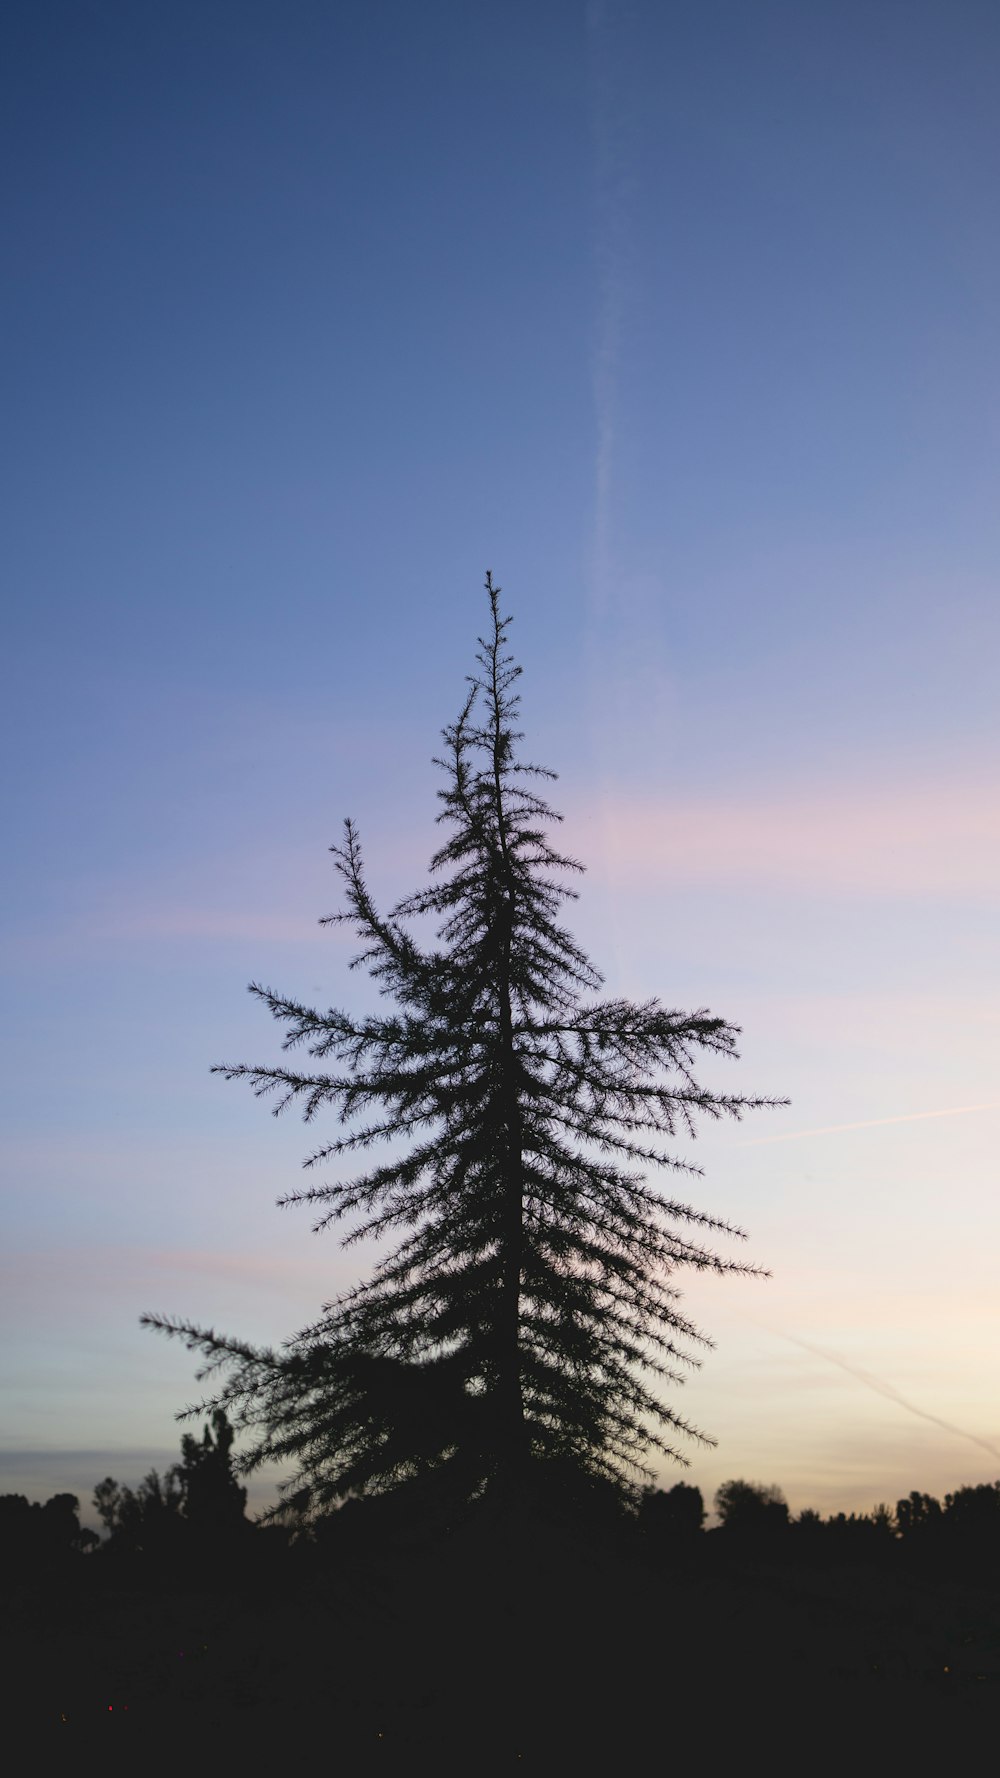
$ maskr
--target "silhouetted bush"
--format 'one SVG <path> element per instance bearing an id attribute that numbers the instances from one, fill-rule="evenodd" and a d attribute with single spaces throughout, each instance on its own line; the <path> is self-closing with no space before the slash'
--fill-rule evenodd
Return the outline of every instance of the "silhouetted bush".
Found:
<path id="1" fill-rule="evenodd" d="M 896 1525 L 900 1537 L 911 1543 L 919 1539 L 926 1543 L 940 1534 L 942 1519 L 941 1503 L 935 1498 L 915 1490 L 907 1497 L 896 1502 Z"/>
<path id="2" fill-rule="evenodd" d="M 80 1525 L 78 1497 L 68 1493 L 60 1493 L 49 1498 L 44 1504 L 30 1503 L 24 1495 L 14 1494 L 0 1497 L 0 1571 L 7 1580 L 20 1580 L 37 1575 L 57 1577 L 69 1572 L 98 1542 L 96 1534 Z"/>
<path id="3" fill-rule="evenodd" d="M 706 1515 L 702 1493 L 696 1486 L 679 1482 L 667 1490 L 650 1487 L 644 1490 L 639 1500 L 638 1519 L 640 1528 L 650 1540 L 668 1544 L 688 1543 L 702 1532 Z"/>
<path id="4" fill-rule="evenodd" d="M 964 1486 L 945 1496 L 944 1520 L 949 1530 L 978 1538 L 992 1545 L 1000 1538 L 1000 1481 L 973 1486 Z"/>
<path id="5" fill-rule="evenodd" d="M 789 1521 L 789 1509 L 782 1491 L 776 1486 L 733 1480 L 723 1483 L 715 1494 L 714 1505 L 724 1531 L 744 1537 L 758 1537 L 787 1529 Z"/>

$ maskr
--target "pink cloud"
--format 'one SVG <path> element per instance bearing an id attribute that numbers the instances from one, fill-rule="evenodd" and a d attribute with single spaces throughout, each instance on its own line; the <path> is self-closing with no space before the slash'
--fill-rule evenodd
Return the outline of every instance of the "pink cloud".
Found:
<path id="1" fill-rule="evenodd" d="M 764 797 L 682 797 L 603 794 L 595 803 L 579 807 L 567 824 L 569 843 L 594 877 L 615 888 L 746 887 L 839 894 L 898 895 L 985 895 L 1000 892 L 1000 822 L 996 784 L 940 781 L 896 785 L 819 785 L 809 791 L 799 787 Z"/>
<path id="2" fill-rule="evenodd" d="M 175 883 L 141 881 L 109 887 L 99 902 L 84 911 L 76 910 L 65 922 L 40 928 L 27 923 L 7 941 L 21 963 L 35 956 L 50 959 L 56 951 L 75 954 L 111 943 L 158 941 L 311 945 L 357 949 L 357 937 L 349 926 L 320 926 L 320 920 L 344 907 L 344 889 L 325 847 L 284 849 L 276 859 L 264 852 L 246 851 L 213 858 L 208 850 L 198 865 L 179 873 Z M 374 831 L 364 850 L 368 880 L 378 905 L 385 908 L 425 878 L 427 860 L 437 843 L 430 809 L 428 821 L 407 831 L 397 822 L 384 824 L 390 831 Z"/>
<path id="3" fill-rule="evenodd" d="M 344 1278 L 353 1279 L 359 1268 L 358 1260 L 346 1260 L 334 1242 L 324 1252 L 298 1258 L 272 1252 L 226 1252 L 185 1248 L 163 1249 L 127 1244 L 89 1243 L 85 1245 L 40 1247 L 18 1251 L 0 1265 L 0 1281 L 6 1291 L 33 1299 L 40 1289 L 83 1297 L 132 1295 L 136 1289 L 149 1289 L 168 1279 L 173 1285 L 195 1275 L 255 1290 L 306 1290 L 316 1297 L 334 1294 Z"/>

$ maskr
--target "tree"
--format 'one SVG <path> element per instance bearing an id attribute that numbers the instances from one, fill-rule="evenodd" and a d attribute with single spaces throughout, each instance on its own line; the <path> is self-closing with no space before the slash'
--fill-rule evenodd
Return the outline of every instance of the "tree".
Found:
<path id="1" fill-rule="evenodd" d="M 225 1535 L 244 1526 L 247 1490 L 240 1485 L 234 1473 L 232 1451 L 234 1432 L 224 1410 L 218 1408 L 212 1413 L 211 1424 L 204 1425 L 202 1441 L 198 1441 L 191 1433 L 182 1437 L 182 1461 L 176 1471 L 183 1497 L 182 1512 L 189 1523 L 198 1531 L 207 1535 Z"/>
<path id="2" fill-rule="evenodd" d="M 725 1530 L 752 1534 L 786 1527 L 789 1521 L 789 1509 L 783 1493 L 775 1484 L 748 1483 L 742 1480 L 732 1480 L 722 1483 L 714 1497 L 715 1509 Z"/>
<path id="3" fill-rule="evenodd" d="M 989 1483 L 963 1486 L 945 1496 L 945 1518 L 950 1529 L 995 1540 L 1000 1533 L 1000 1480 Z"/>
<path id="4" fill-rule="evenodd" d="M 883 1540 L 887 1540 L 895 1536 L 895 1518 L 891 1507 L 886 1502 L 880 1502 L 873 1507 L 870 1517 L 870 1521 L 877 1536 Z"/>
<path id="5" fill-rule="evenodd" d="M 232 1451 L 234 1432 L 223 1409 L 215 1409 L 200 1441 L 191 1434 L 183 1434 L 181 1462 L 170 1466 L 162 1477 L 152 1468 L 134 1490 L 108 1476 L 94 1488 L 93 1505 L 108 1534 L 120 1542 L 143 1547 L 156 1540 L 166 1525 L 174 1533 L 180 1520 L 202 1534 L 222 1534 L 244 1523 L 246 1492 L 234 1475 Z"/>
<path id="6" fill-rule="evenodd" d="M 284 1050 L 304 1049 L 319 1067 L 224 1065 L 217 1071 L 312 1118 L 327 1107 L 338 1111 L 343 1133 L 309 1157 L 307 1167 L 342 1162 L 383 1142 L 392 1146 L 380 1163 L 282 1199 L 320 1209 L 317 1230 L 345 1221 L 346 1239 L 398 1237 L 373 1272 L 279 1350 L 261 1348 L 167 1317 L 143 1316 L 144 1324 L 181 1338 L 204 1358 L 199 1378 L 224 1374 L 221 1390 L 193 1413 L 223 1407 L 253 1439 L 240 1468 L 276 1459 L 296 1466 L 283 1498 L 298 1511 L 316 1511 L 354 1492 L 448 1484 L 461 1495 L 519 1496 L 539 1462 L 623 1486 L 653 1475 L 650 1458 L 683 1458 L 677 1435 L 709 1441 L 662 1399 L 662 1385 L 682 1382 L 691 1343 L 710 1344 L 678 1309 L 677 1269 L 755 1272 L 703 1245 L 706 1230 L 741 1237 L 742 1231 L 662 1194 L 643 1175 L 650 1168 L 697 1175 L 701 1169 L 664 1151 L 663 1141 L 694 1132 L 697 1114 L 714 1119 L 782 1101 L 712 1092 L 695 1081 L 695 1054 L 734 1057 L 738 1030 L 704 1010 L 686 1013 L 599 995 L 602 978 L 555 916 L 580 865 L 554 851 L 545 830 L 558 819 L 536 787 L 556 774 L 519 760 L 514 665 L 492 577 L 486 578 L 491 620 L 459 719 L 446 729 L 440 815 L 448 834 L 430 863 L 431 882 L 382 916 L 369 892 L 354 822 L 332 851 L 346 890 L 346 910 L 329 918 L 353 924 L 363 944 L 353 966 L 364 965 L 396 1010 L 360 1018 L 312 1008 L 255 983 L 250 988 L 284 1028 Z M 436 941 L 417 942 L 423 917 L 437 921 Z"/>
<path id="7" fill-rule="evenodd" d="M 905 1540 L 916 1538 L 924 1539 L 938 1533 L 942 1519 L 942 1508 L 938 1499 L 914 1489 L 908 1497 L 897 1502 L 896 1513 L 896 1524 L 899 1535 Z"/>
<path id="8" fill-rule="evenodd" d="M 96 1486 L 92 1497 L 95 1510 L 114 1544 L 143 1551 L 158 1550 L 167 1540 L 176 1545 L 184 1496 L 181 1484 L 181 1465 L 171 1465 L 162 1477 L 156 1469 L 151 1469 L 134 1490 L 108 1476 Z"/>
<path id="9" fill-rule="evenodd" d="M 0 1564 L 9 1575 L 21 1578 L 38 1573 L 58 1574 L 95 1546 L 99 1540 L 93 1532 L 79 1525 L 79 1499 L 69 1492 L 53 1495 L 42 1504 L 30 1502 L 22 1495 L 0 1495 Z"/>
<path id="10" fill-rule="evenodd" d="M 666 1490 L 650 1487 L 644 1489 L 639 1499 L 638 1516 L 640 1527 L 653 1537 L 673 1541 L 688 1540 L 701 1533 L 706 1515 L 701 1490 L 695 1486 L 680 1482 Z"/>

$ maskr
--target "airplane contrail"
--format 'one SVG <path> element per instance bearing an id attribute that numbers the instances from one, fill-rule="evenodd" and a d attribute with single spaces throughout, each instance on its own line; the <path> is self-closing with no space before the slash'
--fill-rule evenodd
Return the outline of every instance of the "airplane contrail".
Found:
<path id="1" fill-rule="evenodd" d="M 957 1116 L 989 1110 L 1000 1110 L 1000 1102 L 987 1102 L 980 1104 L 899 1115 L 778 1134 L 744 1141 L 733 1145 L 742 1148 L 785 1142 L 822 1135 L 924 1120 Z"/>
<path id="2" fill-rule="evenodd" d="M 611 518 L 613 465 L 620 354 L 627 284 L 628 182 L 622 139 L 624 109 L 617 94 L 609 52 L 614 24 L 604 0 L 589 0 L 586 16 L 591 95 L 591 123 L 595 155 L 596 252 L 598 281 L 596 331 L 592 361 L 593 398 L 596 425 L 595 504 L 592 556 L 591 619 L 607 617 L 612 577 Z"/>
<path id="3" fill-rule="evenodd" d="M 594 330 L 590 359 L 594 428 L 593 515 L 587 579 L 585 637 L 591 693 L 590 727 L 599 779 L 602 783 L 612 769 L 609 736 L 619 726 L 624 695 L 621 667 L 608 654 L 608 634 L 621 632 L 624 613 L 614 548 L 615 466 L 620 403 L 619 394 L 622 347 L 629 299 L 634 178 L 631 153 L 630 108 L 622 91 L 620 74 L 620 17 L 609 0 L 587 0 L 586 21 L 590 127 L 593 150 L 593 240 L 596 278 Z M 621 912 L 616 907 L 610 914 L 606 937 L 609 960 L 618 970 L 627 950 Z M 614 852 L 614 838 L 602 822 L 601 847 L 606 856 Z"/>
<path id="4" fill-rule="evenodd" d="M 893 1386 L 828 1350 L 776 1329 L 767 1327 L 766 1331 L 832 1363 L 865 1386 L 920 1418 L 936 1425 L 954 1435 L 972 1442 L 995 1458 L 1000 1459 L 1000 1449 L 993 1443 L 917 1406 L 899 1393 Z M 755 1324 L 764 1328 L 763 1323 Z"/>

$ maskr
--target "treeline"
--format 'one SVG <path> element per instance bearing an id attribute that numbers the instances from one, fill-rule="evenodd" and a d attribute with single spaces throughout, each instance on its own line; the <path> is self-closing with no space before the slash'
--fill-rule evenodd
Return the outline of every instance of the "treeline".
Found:
<path id="1" fill-rule="evenodd" d="M 162 1475 L 152 1468 L 134 1489 L 108 1477 L 98 1483 L 91 1498 L 104 1532 L 103 1538 L 80 1523 L 78 1496 L 62 1492 L 40 1505 L 19 1494 L 0 1495 L 0 1564 L 7 1577 L 22 1578 L 37 1572 L 54 1576 L 68 1572 L 82 1558 L 99 1559 L 110 1570 L 136 1576 L 160 1574 L 172 1568 L 186 1579 L 192 1569 L 237 1559 L 255 1528 L 246 1517 L 246 1492 L 234 1473 L 232 1457 L 233 1432 L 224 1413 L 216 1411 L 199 1440 L 189 1433 L 183 1436 L 181 1460 Z"/>
<path id="2" fill-rule="evenodd" d="M 93 1504 L 104 1531 L 102 1538 L 80 1524 L 78 1497 L 62 1492 L 39 1505 L 16 1493 L 0 1497 L 0 1566 L 7 1578 L 55 1577 L 97 1560 L 110 1582 L 189 1585 L 312 1572 L 318 1567 L 374 1560 L 425 1533 L 446 1536 L 451 1528 L 447 1506 L 407 1489 L 388 1496 L 356 1500 L 306 1524 L 258 1523 L 246 1517 L 246 1493 L 233 1470 L 233 1432 L 224 1412 L 217 1409 L 200 1439 L 184 1435 L 180 1461 L 161 1475 L 153 1468 L 134 1489 L 108 1476 L 94 1487 Z M 552 1471 L 533 1501 L 535 1530 L 570 1524 L 586 1539 L 600 1541 L 636 1558 L 725 1563 L 750 1556 L 802 1566 L 917 1561 L 955 1571 L 1000 1570 L 1000 1481 L 962 1487 L 940 1499 L 915 1490 L 892 1506 L 881 1502 L 869 1512 L 828 1515 L 807 1508 L 793 1516 L 779 1487 L 740 1480 L 725 1481 L 713 1497 L 717 1524 L 710 1528 L 702 1490 L 682 1481 L 666 1489 L 649 1487 L 628 1507 L 618 1493 Z"/>
<path id="3" fill-rule="evenodd" d="M 638 1525 L 649 1541 L 676 1548 L 709 1541 L 719 1550 L 761 1552 L 779 1559 L 804 1564 L 881 1560 L 929 1563 L 965 1570 L 979 1566 L 1000 1569 L 1000 1481 L 961 1487 L 940 1499 L 916 1490 L 892 1505 L 880 1502 L 869 1512 L 836 1513 L 825 1517 L 813 1508 L 792 1515 L 780 1487 L 731 1479 L 721 1485 L 713 1502 L 719 1524 L 705 1533 L 707 1514 L 701 1490 L 680 1482 L 668 1490 L 646 1489 L 639 1502 Z"/>

